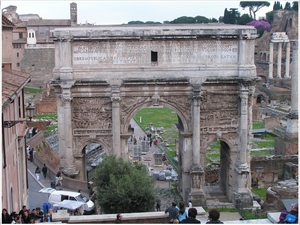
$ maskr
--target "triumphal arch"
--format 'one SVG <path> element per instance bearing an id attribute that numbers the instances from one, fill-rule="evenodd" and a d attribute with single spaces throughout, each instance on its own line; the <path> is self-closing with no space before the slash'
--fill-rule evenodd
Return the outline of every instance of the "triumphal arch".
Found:
<path id="1" fill-rule="evenodd" d="M 128 139 L 131 134 L 130 121 L 140 109 L 154 105 L 169 107 L 178 114 L 179 150 L 179 182 L 178 189 L 184 200 L 192 200 L 194 205 L 205 205 L 206 201 L 204 168 L 207 147 L 217 139 L 221 142 L 220 158 L 221 166 L 219 182 L 221 188 L 229 200 L 236 204 L 241 202 L 246 206 L 252 206 L 250 163 L 252 116 L 252 102 L 256 79 L 256 69 L 254 63 L 254 47 L 256 35 L 255 27 L 220 24 L 165 25 L 129 25 L 59 28 L 52 31 L 52 35 L 55 39 L 55 66 L 51 82 L 58 96 L 59 151 L 62 167 L 65 175 L 81 180 L 85 179 L 84 163 L 85 159 L 84 146 L 94 142 L 101 143 L 109 153 L 128 159 Z"/>

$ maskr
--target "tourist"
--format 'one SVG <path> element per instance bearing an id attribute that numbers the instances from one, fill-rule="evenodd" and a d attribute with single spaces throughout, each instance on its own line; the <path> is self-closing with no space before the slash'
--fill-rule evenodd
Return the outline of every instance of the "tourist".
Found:
<path id="1" fill-rule="evenodd" d="M 19 214 L 22 218 L 24 216 L 24 212 L 28 210 L 27 209 L 26 205 L 23 205 L 21 211 L 20 209 Z"/>
<path id="2" fill-rule="evenodd" d="M 22 224 L 21 216 L 17 214 L 15 214 L 13 219 L 12 224 Z"/>
<path id="3" fill-rule="evenodd" d="M 156 209 L 157 211 L 161 211 L 161 201 L 159 199 L 156 204 Z"/>
<path id="4" fill-rule="evenodd" d="M 33 128 L 31 128 L 33 127 L 29 128 L 29 138 L 32 138 L 33 134 Z"/>
<path id="5" fill-rule="evenodd" d="M 33 160 L 34 148 L 31 148 L 29 152 L 30 157 L 30 161 L 33 162 Z"/>
<path id="6" fill-rule="evenodd" d="M 60 168 L 55 177 L 55 186 L 58 186 L 59 182 L 59 178 L 61 177 L 61 171 Z"/>
<path id="7" fill-rule="evenodd" d="M 192 208 L 192 204 L 191 200 L 189 200 L 188 205 L 189 208 Z"/>
<path id="8" fill-rule="evenodd" d="M 209 221 L 208 220 L 206 224 L 223 224 L 223 222 L 219 220 L 220 216 L 219 210 L 218 212 L 216 209 L 211 209 L 209 212 L 209 217 L 208 215 Z"/>
<path id="9" fill-rule="evenodd" d="M 122 214 L 117 214 L 116 218 L 115 223 L 122 223 Z"/>
<path id="10" fill-rule="evenodd" d="M 293 203 L 290 207 L 290 211 L 284 210 L 280 213 L 279 220 L 279 222 L 277 222 L 282 224 L 287 223 L 296 223 L 297 225 L 298 221 L 298 203 L 294 204 Z"/>
<path id="11" fill-rule="evenodd" d="M 40 172 L 41 172 L 38 166 L 37 165 L 35 172 L 36 178 L 38 182 L 40 179 Z"/>
<path id="12" fill-rule="evenodd" d="M 44 165 L 42 168 L 42 172 L 44 177 L 45 180 L 46 178 L 47 172 L 47 168 L 45 164 Z"/>
<path id="13" fill-rule="evenodd" d="M 22 223 L 28 224 L 28 222 L 29 224 L 31 219 L 28 212 L 29 211 L 24 211 L 24 213 L 21 219 L 22 219 Z"/>
<path id="14" fill-rule="evenodd" d="M 185 203 L 184 202 L 180 202 L 179 204 L 179 208 L 178 219 L 180 223 L 182 220 L 189 218 L 188 217 L 188 211 L 185 206 Z"/>
<path id="15" fill-rule="evenodd" d="M 3 208 L 2 213 L 2 223 L 5 224 L 9 224 L 13 221 L 12 220 L 10 216 L 5 208 Z"/>
<path id="16" fill-rule="evenodd" d="M 165 213 L 169 213 L 168 218 L 169 223 L 173 223 L 173 220 L 178 218 L 179 208 L 175 205 L 177 205 L 176 202 L 172 202 L 172 205 L 165 210 Z"/>
<path id="17" fill-rule="evenodd" d="M 195 223 L 201 223 L 200 221 L 196 219 L 197 213 L 197 209 L 195 208 L 189 208 L 188 213 L 189 218 L 188 216 L 188 218 L 181 221 L 180 223 L 188 223 L 186 224 Z"/>

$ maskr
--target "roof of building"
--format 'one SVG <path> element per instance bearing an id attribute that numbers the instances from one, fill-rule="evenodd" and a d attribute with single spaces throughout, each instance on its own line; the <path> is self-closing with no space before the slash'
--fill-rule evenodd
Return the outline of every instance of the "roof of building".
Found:
<path id="1" fill-rule="evenodd" d="M 15 26 L 14 23 L 11 22 L 7 17 L 2 14 L 2 27 L 11 28 L 13 28 Z"/>
<path id="2" fill-rule="evenodd" d="M 30 81 L 31 77 L 29 74 L 24 73 L 16 71 L 11 72 L 13 73 L 7 73 L 9 72 L 2 71 L 2 109 L 14 99 L 16 94 Z"/>
<path id="3" fill-rule="evenodd" d="M 47 20 L 41 19 L 43 20 L 30 20 L 27 22 L 27 26 L 71 26 L 71 20 L 61 20 L 45 19 Z"/>
<path id="4" fill-rule="evenodd" d="M 265 128 L 262 128 L 258 129 L 254 129 L 252 130 L 252 134 L 263 133 L 267 131 L 269 129 Z"/>

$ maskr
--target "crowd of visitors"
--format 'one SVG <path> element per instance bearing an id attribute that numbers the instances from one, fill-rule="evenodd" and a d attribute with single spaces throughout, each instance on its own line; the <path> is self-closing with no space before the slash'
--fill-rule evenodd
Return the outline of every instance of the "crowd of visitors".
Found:
<path id="1" fill-rule="evenodd" d="M 43 212 L 40 207 L 31 210 L 27 208 L 24 204 L 18 214 L 17 212 L 13 212 L 9 213 L 7 209 L 3 208 L 2 213 L 2 223 L 5 224 L 26 224 L 35 223 L 48 222 L 52 222 L 52 213 L 53 213 L 52 209 L 49 209 L 47 213 Z"/>

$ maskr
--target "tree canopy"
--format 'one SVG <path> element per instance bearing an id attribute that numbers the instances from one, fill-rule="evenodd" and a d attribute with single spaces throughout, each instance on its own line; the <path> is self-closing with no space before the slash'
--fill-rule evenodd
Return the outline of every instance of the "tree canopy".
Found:
<path id="1" fill-rule="evenodd" d="M 155 191 L 155 179 L 149 175 L 147 168 L 143 165 L 138 163 L 131 164 L 130 162 L 125 161 L 121 158 L 117 158 L 113 155 L 111 156 L 106 156 L 100 166 L 94 170 L 93 177 L 94 184 L 96 185 L 97 200 L 101 208 L 104 213 L 123 213 L 142 212 L 153 211 L 156 202 Z"/>
<path id="2" fill-rule="evenodd" d="M 269 7 L 270 5 L 270 3 L 266 1 L 241 1 L 240 3 L 240 7 L 242 7 L 244 9 L 248 7 L 249 8 L 249 12 L 252 19 L 253 18 L 255 21 L 256 17 L 256 12 L 260 10 L 262 8 L 266 6 Z M 253 16 L 252 15 L 253 13 Z"/>

